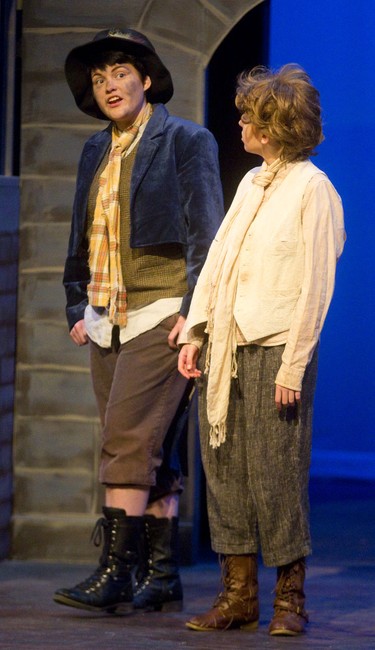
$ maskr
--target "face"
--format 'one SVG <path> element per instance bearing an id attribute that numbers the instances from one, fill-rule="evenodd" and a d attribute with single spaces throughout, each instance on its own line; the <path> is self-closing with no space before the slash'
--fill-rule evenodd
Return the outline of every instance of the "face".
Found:
<path id="1" fill-rule="evenodd" d="M 263 156 L 263 146 L 265 143 L 265 136 L 261 134 L 247 118 L 246 113 L 240 117 L 239 124 L 242 129 L 241 139 L 244 145 L 244 149 L 249 153 L 255 154 Z"/>
<path id="2" fill-rule="evenodd" d="M 278 158 L 280 154 L 280 147 L 263 132 L 263 133 L 250 122 L 246 114 L 243 114 L 240 119 L 239 124 L 242 129 L 242 133 L 241 137 L 245 150 L 250 153 L 260 155 L 269 165 Z"/>
<path id="3" fill-rule="evenodd" d="M 100 109 L 111 121 L 115 122 L 119 129 L 123 130 L 131 126 L 146 103 L 145 91 L 151 86 L 151 81 L 149 76 L 142 80 L 139 73 L 133 65 L 129 63 L 108 65 L 103 69 L 96 69 L 91 72 L 93 91 L 93 95 Z"/>

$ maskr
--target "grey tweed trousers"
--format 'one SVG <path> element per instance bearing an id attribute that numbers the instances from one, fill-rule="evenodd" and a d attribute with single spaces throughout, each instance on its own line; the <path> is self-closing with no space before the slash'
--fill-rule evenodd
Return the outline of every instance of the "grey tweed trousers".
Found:
<path id="1" fill-rule="evenodd" d="M 284 346 L 268 347 L 250 345 L 237 348 L 238 380 L 232 380 L 231 392 L 227 423 L 227 441 L 216 449 L 210 448 L 206 410 L 206 376 L 198 381 L 200 395 L 199 404 L 201 451 L 206 480 L 208 512 L 212 549 L 221 554 L 244 554 L 261 552 L 264 564 L 268 566 L 281 566 L 311 553 L 308 486 L 311 449 L 313 402 L 317 372 L 317 349 L 306 370 L 301 393 L 301 402 L 297 409 L 287 409 L 281 414 L 277 411 L 274 400 L 276 375 L 280 365 Z"/>

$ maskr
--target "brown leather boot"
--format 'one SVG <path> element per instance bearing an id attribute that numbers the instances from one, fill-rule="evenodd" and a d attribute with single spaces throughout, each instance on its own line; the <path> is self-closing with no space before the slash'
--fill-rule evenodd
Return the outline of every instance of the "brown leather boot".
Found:
<path id="1" fill-rule="evenodd" d="M 231 628 L 256 629 L 258 625 L 259 615 L 257 570 L 257 554 L 248 555 L 229 555 L 221 557 L 222 577 L 224 591 L 219 594 L 214 603 L 213 608 L 206 613 L 194 617 L 185 624 L 188 628 L 200 631 L 227 630 Z"/>
<path id="2" fill-rule="evenodd" d="M 278 579 L 276 587 L 276 597 L 274 603 L 274 615 L 269 627 L 269 635 L 277 635 L 294 636 L 303 633 L 308 622 L 308 615 L 304 609 L 305 599 L 304 589 L 305 569 L 305 560 L 303 558 L 284 566 L 278 568 Z"/>

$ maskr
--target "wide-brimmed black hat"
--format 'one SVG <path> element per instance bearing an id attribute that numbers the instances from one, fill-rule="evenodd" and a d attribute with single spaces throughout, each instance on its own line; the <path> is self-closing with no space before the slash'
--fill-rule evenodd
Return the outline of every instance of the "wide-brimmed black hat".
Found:
<path id="1" fill-rule="evenodd" d="M 170 73 L 157 55 L 151 42 L 140 32 L 127 28 L 101 30 L 90 42 L 75 48 L 68 55 L 65 64 L 65 73 L 68 84 L 73 94 L 77 106 L 86 114 L 101 119 L 109 119 L 100 110 L 93 97 L 90 68 L 97 55 L 109 50 L 120 51 L 135 57 L 142 63 L 151 80 L 151 86 L 147 91 L 147 99 L 152 103 L 167 103 L 173 95 L 173 85 Z"/>

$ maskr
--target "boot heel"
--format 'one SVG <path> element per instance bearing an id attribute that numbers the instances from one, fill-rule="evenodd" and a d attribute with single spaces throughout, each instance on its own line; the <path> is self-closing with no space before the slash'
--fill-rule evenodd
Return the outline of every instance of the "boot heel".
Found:
<path id="1" fill-rule="evenodd" d="M 161 607 L 161 612 L 166 613 L 179 612 L 183 610 L 183 601 L 181 600 L 177 600 L 179 601 L 175 601 L 167 602 L 163 603 Z"/>

